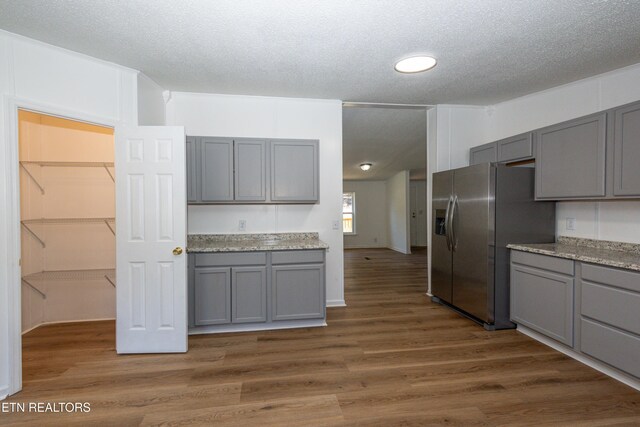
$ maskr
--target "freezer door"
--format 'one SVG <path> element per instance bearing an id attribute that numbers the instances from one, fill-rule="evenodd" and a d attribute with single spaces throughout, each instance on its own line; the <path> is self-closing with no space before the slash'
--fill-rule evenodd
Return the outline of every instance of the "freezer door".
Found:
<path id="1" fill-rule="evenodd" d="M 433 295 L 438 297 L 448 303 L 452 303 L 452 254 L 449 248 L 448 239 L 448 218 L 447 216 L 452 199 L 453 177 L 453 171 L 446 171 L 433 174 L 432 201 L 432 254 L 431 275 L 432 285 L 431 289 Z"/>
<path id="2" fill-rule="evenodd" d="M 452 304 L 464 311 L 487 323 L 493 323 L 493 314 L 488 303 L 488 296 L 489 278 L 493 276 L 490 271 L 490 263 L 493 258 L 494 245 L 493 240 L 495 224 L 493 218 L 494 191 L 490 190 L 495 181 L 495 168 L 489 164 L 486 163 L 455 170 L 454 179 L 454 204 L 452 210 L 451 229 L 453 244 L 453 289 Z"/>

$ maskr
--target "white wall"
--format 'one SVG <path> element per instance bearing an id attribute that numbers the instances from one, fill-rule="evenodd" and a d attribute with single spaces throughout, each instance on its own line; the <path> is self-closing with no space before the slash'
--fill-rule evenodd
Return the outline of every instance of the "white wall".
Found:
<path id="1" fill-rule="evenodd" d="M 389 248 L 405 254 L 410 254 L 410 234 L 409 213 L 410 209 L 409 188 L 409 171 L 401 171 L 386 181 L 387 196 L 388 224 L 388 230 Z"/>
<path id="2" fill-rule="evenodd" d="M 386 248 L 388 244 L 387 194 L 386 181 L 343 181 L 343 192 L 355 192 L 356 208 L 355 216 L 356 228 L 356 235 L 344 235 L 344 248 L 374 248 L 379 247 Z"/>
<path id="3" fill-rule="evenodd" d="M 48 109 L 63 115 L 114 124 L 120 122 L 135 124 L 137 120 L 137 72 L 129 69 L 0 31 L 0 92 L 3 98 L 0 108 L 0 197 L 0 227 L 4 236 L 0 241 L 0 399 L 10 390 L 10 360 L 19 355 L 19 350 L 13 347 L 14 329 L 9 327 L 16 309 L 20 304 L 18 292 L 20 275 L 19 256 L 14 249 L 20 240 L 19 211 L 18 204 L 13 202 L 19 189 L 12 177 L 17 176 L 17 147 L 9 125 L 9 120 L 15 120 L 15 113 L 8 109 L 12 102 L 28 103 L 32 106 L 41 106 L 40 110 Z M 19 384 L 12 384 L 11 389 L 15 389 Z"/>
<path id="4" fill-rule="evenodd" d="M 342 212 L 342 106 L 340 101 L 204 94 L 172 93 L 167 106 L 167 125 L 184 125 L 188 135 L 200 135 L 238 137 L 295 138 L 319 139 L 320 143 L 320 203 L 312 205 L 229 205 L 190 206 L 188 210 L 188 233 L 238 233 L 238 220 L 245 219 L 247 233 L 302 231 L 319 232 L 322 240 L 329 244 L 330 249 L 327 255 L 327 304 L 332 305 L 344 305 L 343 280 L 343 238 L 341 228 L 333 230 L 334 220 L 341 224 Z"/>
<path id="5" fill-rule="evenodd" d="M 155 126 L 165 125 L 165 102 L 163 94 L 163 90 L 158 84 L 142 73 L 139 72 L 137 82 L 138 117 L 138 125 Z"/>
<path id="6" fill-rule="evenodd" d="M 495 140 L 632 102 L 640 100 L 640 64 L 632 66 L 498 104 L 487 109 L 486 142 Z M 607 201 L 605 202 L 561 202 L 557 204 L 557 235 L 574 236 L 579 237 L 640 243 L 640 201 Z M 566 230 L 566 218 L 576 218 L 576 231 Z"/>

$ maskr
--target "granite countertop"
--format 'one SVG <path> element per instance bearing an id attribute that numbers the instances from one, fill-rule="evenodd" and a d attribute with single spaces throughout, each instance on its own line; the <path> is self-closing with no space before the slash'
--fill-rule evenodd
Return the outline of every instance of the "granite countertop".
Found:
<path id="1" fill-rule="evenodd" d="M 544 244 L 510 244 L 506 246 L 510 249 L 575 260 L 590 263 L 632 270 L 640 271 L 640 245 L 636 244 L 560 236 L 556 243 Z"/>
<path id="2" fill-rule="evenodd" d="M 320 240 L 318 233 L 275 233 L 253 234 L 194 234 L 188 235 L 187 244 L 187 253 L 237 252 L 273 251 L 290 250 L 301 250 L 326 249 L 330 246 Z"/>

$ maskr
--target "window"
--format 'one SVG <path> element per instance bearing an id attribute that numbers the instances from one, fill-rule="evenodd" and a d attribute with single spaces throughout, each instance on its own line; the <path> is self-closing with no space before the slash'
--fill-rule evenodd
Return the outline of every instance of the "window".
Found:
<path id="1" fill-rule="evenodd" d="M 351 192 L 346 192 L 348 193 L 343 193 L 343 234 L 355 234 L 355 193 Z"/>

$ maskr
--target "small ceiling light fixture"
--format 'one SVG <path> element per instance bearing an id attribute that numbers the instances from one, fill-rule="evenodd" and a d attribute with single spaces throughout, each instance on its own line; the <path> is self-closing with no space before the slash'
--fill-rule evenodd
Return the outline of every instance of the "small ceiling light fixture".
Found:
<path id="1" fill-rule="evenodd" d="M 367 171 L 371 168 L 372 164 L 370 163 L 361 163 L 360 166 L 361 170 L 366 171 Z"/>
<path id="2" fill-rule="evenodd" d="M 405 58 L 397 62 L 394 67 L 397 72 L 404 73 L 417 73 L 429 70 L 435 66 L 437 62 L 435 58 L 427 56 L 415 56 L 411 57 Z"/>

